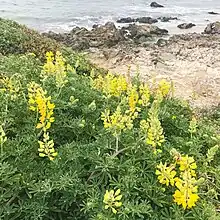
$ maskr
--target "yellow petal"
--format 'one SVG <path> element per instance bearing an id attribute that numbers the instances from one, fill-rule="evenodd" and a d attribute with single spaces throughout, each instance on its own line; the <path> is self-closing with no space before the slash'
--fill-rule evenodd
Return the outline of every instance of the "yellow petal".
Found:
<path id="1" fill-rule="evenodd" d="M 39 153 L 40 158 L 41 157 L 45 157 L 46 155 L 43 153 Z"/>
<path id="2" fill-rule="evenodd" d="M 118 201 L 122 199 L 122 195 L 118 195 L 120 196 L 114 197 L 116 198 L 114 199 Z"/>
<path id="3" fill-rule="evenodd" d="M 117 207 L 121 207 L 122 206 L 122 202 L 115 202 L 115 206 Z"/>
<path id="4" fill-rule="evenodd" d="M 120 194 L 121 190 L 119 189 L 115 192 L 115 196 L 118 196 Z"/>
<path id="5" fill-rule="evenodd" d="M 115 215 L 117 212 L 118 211 L 114 208 L 112 208 L 112 211 Z"/>

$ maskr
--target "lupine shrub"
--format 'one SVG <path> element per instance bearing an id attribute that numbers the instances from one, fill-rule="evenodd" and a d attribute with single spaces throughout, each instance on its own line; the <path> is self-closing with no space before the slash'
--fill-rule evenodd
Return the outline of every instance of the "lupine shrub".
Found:
<path id="1" fill-rule="evenodd" d="M 43 58 L 46 51 L 50 50 L 54 51 L 58 50 L 61 46 L 61 45 L 52 40 L 48 39 L 47 38 L 42 36 L 37 32 L 17 23 L 14 21 L 3 19 L 1 17 L 0 22 L 0 53 L 4 55 L 9 54 L 29 53 L 33 53 L 37 55 L 38 57 Z"/>
<path id="2" fill-rule="evenodd" d="M 137 77 L 133 79 L 129 76 L 106 74 L 83 74 L 78 67 L 84 65 L 80 59 L 74 62 L 71 57 L 71 53 L 47 51 L 44 63 L 33 54 L 25 54 L 0 56 L 0 200 L 0 219 L 9 220 L 15 219 L 30 220 L 64 220 L 68 219 L 81 220 L 138 220 L 142 219 L 161 220 L 216 220 L 220 219 L 220 204 L 219 200 L 220 186 L 220 137 L 219 108 L 210 113 L 201 113 L 191 108 L 187 102 L 172 97 L 172 83 L 164 80 L 153 85 L 139 81 Z"/>
<path id="3" fill-rule="evenodd" d="M 57 42 L 42 35 L 34 30 L 30 29 L 23 25 L 21 25 L 14 21 L 0 18 L 0 54 L 4 55 L 15 54 L 33 54 L 42 61 L 45 61 L 45 55 L 47 51 L 51 51 L 55 53 L 57 51 L 61 51 L 65 54 L 69 64 L 75 65 L 76 61 L 80 61 L 78 65 L 78 74 L 85 74 L 89 75 L 92 69 L 96 70 L 96 72 L 100 72 L 101 69 L 92 64 L 87 60 L 83 54 L 78 53 L 74 52 L 69 48 L 65 47 L 60 43 Z M 18 66 L 14 68 L 19 68 Z"/>

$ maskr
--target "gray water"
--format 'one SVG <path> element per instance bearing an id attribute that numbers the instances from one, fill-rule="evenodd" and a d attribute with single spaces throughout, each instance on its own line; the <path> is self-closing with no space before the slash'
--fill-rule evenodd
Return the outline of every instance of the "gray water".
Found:
<path id="1" fill-rule="evenodd" d="M 208 12 L 211 11 L 220 12 L 220 0 L 158 0 L 158 3 L 163 4 L 165 8 L 151 8 L 149 5 L 151 1 L 147 0 L 0 0 L 0 17 L 12 19 L 29 26 L 40 31 L 47 31 L 51 30 L 57 32 L 62 32 L 71 30 L 74 26 L 83 26 L 89 28 L 91 28 L 93 24 L 102 24 L 108 21 L 116 21 L 118 18 L 130 16 L 132 17 L 149 16 L 156 18 L 162 16 L 177 16 L 180 20 L 167 23 L 158 23 L 157 25 L 168 30 L 172 33 L 176 33 L 181 32 L 176 26 L 181 23 L 186 22 L 194 22 L 197 26 L 189 30 L 191 32 L 200 32 L 205 28 L 206 24 L 215 21 L 220 20 L 220 15 L 209 15 Z"/>

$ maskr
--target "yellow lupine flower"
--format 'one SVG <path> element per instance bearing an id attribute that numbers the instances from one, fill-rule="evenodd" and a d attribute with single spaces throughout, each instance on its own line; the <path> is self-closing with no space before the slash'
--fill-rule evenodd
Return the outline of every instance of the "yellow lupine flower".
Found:
<path id="1" fill-rule="evenodd" d="M 169 93 L 171 89 L 171 83 L 170 83 L 164 79 L 159 82 L 159 83 L 157 92 L 161 93 L 163 97 L 167 96 Z"/>
<path id="2" fill-rule="evenodd" d="M 119 135 L 123 129 L 124 130 L 126 127 L 125 122 L 126 122 L 125 118 L 122 114 L 121 112 L 121 108 L 118 106 L 115 112 L 111 115 L 110 114 L 110 110 L 104 110 L 106 111 L 102 113 L 101 118 L 102 119 L 104 124 L 104 128 L 105 128 L 111 131 L 115 137 L 116 136 Z"/>
<path id="3" fill-rule="evenodd" d="M 185 157 L 181 156 L 181 157 L 177 162 L 180 166 L 180 171 L 184 171 L 190 169 L 195 170 L 197 167 L 196 163 L 193 157 L 189 157 L 188 155 L 184 156 Z"/>
<path id="4" fill-rule="evenodd" d="M 66 65 L 65 60 L 63 57 L 61 52 L 59 51 L 58 50 L 54 56 L 53 52 L 47 52 L 46 55 L 46 62 L 43 67 L 43 69 L 41 73 L 41 76 L 45 81 L 48 77 L 53 76 L 54 76 L 56 80 L 57 87 L 60 88 L 61 88 L 68 82 L 67 77 L 67 71 L 70 69 L 68 65 Z"/>
<path id="5" fill-rule="evenodd" d="M 101 120 L 103 120 L 104 128 L 110 131 L 115 137 L 121 134 L 121 132 L 126 130 L 129 129 L 129 130 L 133 128 L 133 122 L 135 115 L 131 114 L 123 114 L 121 110 L 120 106 L 118 106 L 115 112 L 111 115 L 110 116 L 110 111 L 111 110 L 107 109 L 101 114 Z"/>
<path id="6" fill-rule="evenodd" d="M 178 165 L 180 166 L 179 169 L 181 171 L 180 175 L 181 179 L 180 177 L 176 182 L 176 185 L 177 189 L 175 192 L 174 196 L 174 200 L 178 205 L 182 205 L 184 209 L 188 208 L 189 209 L 196 205 L 197 200 L 198 202 L 199 197 L 197 193 L 198 191 L 198 186 L 196 186 L 197 180 L 195 179 L 196 175 L 195 169 L 197 168 L 196 162 L 195 161 L 193 157 L 189 157 L 187 154 L 186 156 L 182 156 L 178 157 L 177 162 Z"/>
<path id="7" fill-rule="evenodd" d="M 165 141 L 164 135 L 163 133 L 163 129 L 161 125 L 160 121 L 158 117 L 158 113 L 159 105 L 161 101 L 160 97 L 157 98 L 159 99 L 155 99 L 154 102 L 153 102 L 148 114 L 148 118 L 146 122 L 146 120 L 142 121 L 140 125 L 141 131 L 145 136 L 145 138 L 146 144 L 151 145 L 154 149 L 155 151 L 157 146 L 161 146 Z"/>
<path id="8" fill-rule="evenodd" d="M 28 100 L 29 105 L 29 109 L 32 111 L 38 111 L 40 115 L 39 120 L 39 122 L 36 127 L 37 129 L 43 128 L 47 130 L 51 127 L 51 123 L 55 121 L 54 117 L 52 117 L 55 106 L 50 100 L 51 100 L 51 97 L 46 97 L 47 92 L 42 89 L 39 84 L 33 82 L 29 84 L 28 90 L 29 102 Z"/>
<path id="9" fill-rule="evenodd" d="M 119 97 L 121 96 L 123 92 L 127 91 L 128 84 L 125 77 L 121 75 L 117 76 L 110 73 L 109 73 L 105 76 L 99 76 L 95 79 L 92 80 L 92 86 L 96 89 L 101 91 L 107 95 L 107 97 L 116 96 L 114 97 Z"/>
<path id="10" fill-rule="evenodd" d="M 137 106 L 139 99 L 139 95 L 136 87 L 134 86 L 133 86 L 129 88 L 127 93 L 129 108 L 131 113 L 134 113 L 136 111 L 140 111 L 139 107 L 138 109 Z"/>
<path id="11" fill-rule="evenodd" d="M 178 205 L 182 205 L 184 209 L 188 208 L 189 209 L 196 205 L 197 200 L 198 202 L 199 197 L 197 194 L 198 191 L 197 186 L 194 186 L 193 183 L 189 183 L 188 181 L 190 180 L 186 180 L 182 181 L 178 181 L 176 184 L 177 189 L 175 192 L 174 196 L 174 200 Z M 194 179 L 194 185 L 196 181 Z"/>
<path id="12" fill-rule="evenodd" d="M 3 92 L 8 94 L 11 100 L 15 100 L 19 95 L 20 87 L 19 81 L 15 79 L 16 75 L 11 76 L 13 77 L 4 76 L 0 76 L 0 92 Z"/>
<path id="13" fill-rule="evenodd" d="M 106 190 L 106 193 L 105 193 L 103 201 L 105 205 L 105 209 L 106 209 L 110 208 L 115 215 L 117 213 L 117 209 L 121 207 L 122 206 L 122 202 L 119 201 L 122 199 L 122 195 L 120 195 L 121 192 L 119 188 L 116 192 L 113 190 L 109 190 L 111 191 Z"/>
<path id="14" fill-rule="evenodd" d="M 149 105 L 150 95 L 150 90 L 147 84 L 142 84 L 142 86 L 141 84 L 139 88 L 140 92 L 140 97 L 139 104 L 141 104 L 143 106 L 147 106 Z"/>
<path id="15" fill-rule="evenodd" d="M 156 175 L 158 175 L 158 179 L 162 185 L 163 184 L 174 186 L 177 188 L 173 196 L 174 200 L 178 205 L 182 205 L 184 209 L 188 208 L 189 209 L 195 206 L 197 201 L 199 200 L 198 191 L 198 185 L 197 187 L 198 182 L 195 177 L 196 177 L 195 169 L 197 168 L 196 164 L 193 157 L 189 157 L 188 155 L 184 156 L 181 156 L 176 150 L 172 150 L 172 152 L 176 161 L 175 165 L 167 166 L 167 163 L 163 164 L 161 163 L 157 166 Z M 176 171 L 174 170 L 176 165 L 179 165 L 179 168 L 180 174 L 178 178 Z"/>
<path id="16" fill-rule="evenodd" d="M 196 133 L 198 125 L 197 124 L 197 120 L 195 116 L 193 116 L 190 122 L 189 129 L 188 130 L 191 134 L 191 135 L 195 133 Z"/>
<path id="17" fill-rule="evenodd" d="M 176 171 L 175 170 L 174 171 L 175 167 L 174 165 L 167 166 L 167 164 L 159 163 L 161 164 L 157 165 L 156 175 L 158 175 L 158 179 L 161 184 L 165 184 L 165 185 L 169 186 L 169 184 L 172 186 L 174 186 L 175 182 Z"/>
<path id="18" fill-rule="evenodd" d="M 39 156 L 42 157 L 48 157 L 50 160 L 54 160 L 55 158 L 58 154 L 55 150 L 54 148 L 54 144 L 53 140 L 50 140 L 49 135 L 49 133 L 48 132 L 44 132 L 43 137 L 43 141 L 38 141 L 39 145 L 38 152 L 39 152 Z"/>

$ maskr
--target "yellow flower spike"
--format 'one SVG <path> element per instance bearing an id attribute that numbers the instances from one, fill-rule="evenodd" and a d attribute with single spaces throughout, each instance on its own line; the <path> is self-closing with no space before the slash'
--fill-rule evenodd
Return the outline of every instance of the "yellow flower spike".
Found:
<path id="1" fill-rule="evenodd" d="M 43 141 L 38 141 L 39 145 L 38 152 L 39 152 L 39 156 L 42 157 L 47 157 L 51 160 L 54 160 L 55 158 L 58 154 L 55 150 L 54 148 L 54 144 L 53 140 L 50 140 L 49 134 L 48 132 L 44 132 L 43 137 Z"/>
<path id="2" fill-rule="evenodd" d="M 192 135 L 197 132 L 197 126 L 198 128 L 197 121 L 197 120 L 195 116 L 193 116 L 190 122 L 189 129 L 188 130 L 191 134 Z"/>
<path id="3" fill-rule="evenodd" d="M 46 62 L 43 67 L 43 69 L 41 73 L 41 76 L 42 80 L 46 80 L 49 77 L 54 76 L 56 80 L 56 84 L 58 88 L 61 88 L 68 82 L 67 77 L 67 71 L 70 69 L 68 65 L 66 65 L 65 60 L 63 57 L 61 52 L 57 51 L 55 55 L 51 52 L 47 52 L 46 55 Z"/>
<path id="4" fill-rule="evenodd" d="M 16 74 L 14 74 L 14 75 L 10 77 L 6 76 L 0 76 L 0 92 L 7 93 L 12 101 L 16 99 L 19 95 L 20 89 L 20 83 L 16 78 Z"/>
<path id="5" fill-rule="evenodd" d="M 39 156 L 42 157 L 47 157 L 51 160 L 55 160 L 53 159 L 58 155 L 54 148 L 54 144 L 53 140 L 50 140 L 49 133 L 46 131 L 51 127 L 51 123 L 55 122 L 55 119 L 53 116 L 53 111 L 55 107 L 55 105 L 50 101 L 52 97 L 46 97 L 47 92 L 42 89 L 39 84 L 33 82 L 31 83 L 30 83 L 28 87 L 29 105 L 29 109 L 33 111 L 38 111 L 39 115 L 40 115 L 39 120 L 39 122 L 36 127 L 38 129 L 42 129 L 44 133 L 43 134 L 43 141 L 38 141 L 39 145 L 38 152 L 39 150 Z M 47 55 L 50 56 L 50 54 Z"/>
<path id="6" fill-rule="evenodd" d="M 148 85 L 146 84 L 142 84 L 139 89 L 140 90 L 140 94 L 141 98 L 140 96 L 139 104 L 143 106 L 147 106 L 149 105 L 150 95 L 150 90 Z"/>
<path id="7" fill-rule="evenodd" d="M 196 174 L 195 170 L 197 167 L 196 163 L 193 157 L 189 157 L 188 155 L 184 156 L 178 155 L 180 156 L 175 156 L 179 154 L 178 152 L 175 152 L 174 156 L 176 160 L 176 164 L 179 165 L 180 174 L 180 178 L 176 179 L 176 184 L 177 189 L 174 194 L 173 196 L 175 201 L 178 205 L 182 205 L 184 209 L 189 209 L 195 206 L 197 201 L 199 200 L 198 191 L 198 186 L 196 185 L 198 181 L 196 179 Z"/>
<path id="8" fill-rule="evenodd" d="M 160 163 L 157 167 L 156 174 L 160 183 L 163 184 L 174 186 L 177 188 L 173 196 L 174 200 L 178 205 L 183 205 L 181 206 L 185 209 L 190 209 L 195 206 L 197 201 L 199 200 L 198 191 L 197 180 L 195 179 L 196 173 L 195 174 L 196 165 L 193 157 L 179 155 L 177 158 L 177 163 L 174 165 L 169 166 L 168 167 L 166 163 L 164 164 Z M 180 173 L 180 177 L 176 177 L 176 171 L 174 171 L 174 170 L 175 165 L 179 165 L 181 166 L 179 167 Z M 175 152 L 174 156 L 178 154 L 178 152 Z"/>
<path id="9" fill-rule="evenodd" d="M 101 91 L 107 95 L 107 97 L 115 96 L 116 97 L 120 97 L 123 93 L 127 91 L 128 84 L 125 77 L 121 75 L 117 76 L 110 73 L 103 77 L 102 76 L 98 76 L 96 79 L 92 79 L 92 84 L 93 88 L 94 88 Z"/>
<path id="10" fill-rule="evenodd" d="M 180 165 L 180 171 L 184 171 L 188 169 L 193 169 L 193 170 L 197 168 L 197 166 L 193 157 L 189 157 L 188 155 L 184 157 L 181 157 L 179 161 L 176 162 Z"/>
<path id="11" fill-rule="evenodd" d="M 140 126 L 141 133 L 144 135 L 145 141 L 147 145 L 151 145 L 152 146 L 154 151 L 158 150 L 156 148 L 158 145 L 160 148 L 165 141 L 164 135 L 163 133 L 163 129 L 161 125 L 160 121 L 158 117 L 159 106 L 162 100 L 161 99 L 159 95 L 157 98 L 157 99 L 154 100 L 148 114 L 148 118 L 146 122 L 146 120 L 141 121 Z"/>
<path id="12" fill-rule="evenodd" d="M 177 186 L 178 190 L 176 190 L 173 196 L 174 196 L 174 200 L 178 205 L 182 205 L 184 209 L 188 208 L 189 209 L 195 206 L 197 201 L 198 201 L 199 197 L 196 193 L 197 193 L 197 187 L 194 187 L 188 183 L 183 181 L 181 184 L 179 181 L 179 183 L 175 185 Z"/>
<path id="13" fill-rule="evenodd" d="M 172 186 L 174 186 L 175 182 L 176 171 L 175 170 L 174 171 L 175 167 L 174 165 L 167 166 L 166 162 L 165 164 L 160 163 L 157 167 L 156 174 L 157 176 L 158 174 L 158 179 L 161 184 L 165 184 L 165 185 L 169 186 L 169 184 Z"/>
<path id="14" fill-rule="evenodd" d="M 163 97 L 166 97 L 169 93 L 171 89 L 171 83 L 170 83 L 164 79 L 159 82 L 159 83 L 157 92 L 161 94 Z"/>
<path id="15" fill-rule="evenodd" d="M 101 115 L 101 121 L 102 119 L 104 124 L 104 128 L 105 128 L 111 132 L 114 136 L 118 136 L 121 132 L 132 127 L 130 123 L 131 123 L 130 118 L 127 116 L 122 114 L 121 110 L 122 109 L 118 106 L 115 112 L 111 115 L 110 114 L 110 110 L 106 109 L 104 113 L 103 111 Z"/>
<path id="16" fill-rule="evenodd" d="M 31 83 L 30 83 L 28 88 L 29 104 L 29 109 L 33 111 L 38 111 L 40 115 L 40 119 L 39 117 L 40 122 L 37 124 L 36 128 L 40 129 L 45 127 L 46 130 L 50 128 L 52 122 L 54 122 L 54 117 L 52 117 L 55 106 L 50 100 L 51 100 L 51 97 L 46 97 L 47 92 L 42 89 L 39 84 L 33 82 Z"/>
<path id="17" fill-rule="evenodd" d="M 137 106 L 139 99 L 139 95 L 137 91 L 136 87 L 130 87 L 128 90 L 127 97 L 128 95 L 128 102 L 131 114 L 132 113 L 133 113 L 137 110 Z"/>
<path id="18" fill-rule="evenodd" d="M 117 209 L 121 207 L 122 206 L 122 202 L 119 201 L 122 199 L 122 195 L 120 195 L 120 189 L 118 189 L 115 193 L 114 190 L 109 190 L 111 191 L 106 190 L 106 192 L 104 196 L 103 203 L 105 204 L 104 208 L 106 209 L 110 208 L 115 215 L 118 211 Z"/>

